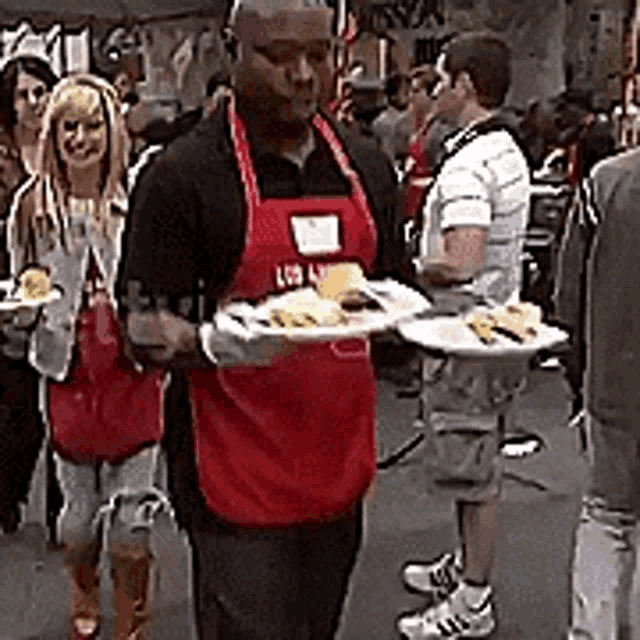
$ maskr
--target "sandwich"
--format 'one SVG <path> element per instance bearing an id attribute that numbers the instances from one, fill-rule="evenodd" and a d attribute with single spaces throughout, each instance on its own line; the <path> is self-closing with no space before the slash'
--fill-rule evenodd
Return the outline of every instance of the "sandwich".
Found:
<path id="1" fill-rule="evenodd" d="M 538 334 L 542 321 L 542 310 L 532 303 L 523 302 L 485 311 L 479 311 L 472 314 L 465 319 L 466 323 L 483 343 L 490 344 L 495 341 L 495 333 L 503 334 L 519 343 L 525 343 L 535 338 Z"/>

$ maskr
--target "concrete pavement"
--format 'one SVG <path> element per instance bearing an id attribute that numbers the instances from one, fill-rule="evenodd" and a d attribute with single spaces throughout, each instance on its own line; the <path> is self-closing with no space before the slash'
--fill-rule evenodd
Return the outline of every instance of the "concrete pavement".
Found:
<path id="1" fill-rule="evenodd" d="M 517 425 L 535 429 L 546 438 L 549 447 L 532 459 L 509 461 L 508 470 L 547 485 L 547 492 L 509 480 L 505 483 L 505 499 L 500 510 L 502 534 L 495 576 L 499 627 L 492 637 L 496 640 L 560 640 L 565 632 L 568 615 L 568 575 L 572 537 L 586 471 L 585 459 L 578 454 L 575 434 L 565 427 L 568 408 L 568 394 L 558 372 L 537 372 L 518 407 Z M 398 614 L 421 605 L 421 600 L 404 592 L 398 570 L 406 560 L 435 557 L 456 545 L 452 505 L 425 495 L 419 449 L 404 462 L 380 474 L 368 504 L 364 547 L 353 579 L 339 640 L 391 640 L 397 637 L 393 625 Z M 61 554 L 38 549 L 33 540 L 38 538 L 24 530 L 13 536 L 0 539 L 0 640 L 66 640 L 67 586 Z M 154 549 L 161 568 L 152 636 L 153 640 L 193 640 L 192 615 L 189 592 L 189 553 L 186 542 L 167 518 L 160 521 L 154 535 Z M 383 381 L 380 385 L 379 416 L 379 446 L 384 456 L 412 435 L 416 400 L 397 400 L 393 386 Z"/>

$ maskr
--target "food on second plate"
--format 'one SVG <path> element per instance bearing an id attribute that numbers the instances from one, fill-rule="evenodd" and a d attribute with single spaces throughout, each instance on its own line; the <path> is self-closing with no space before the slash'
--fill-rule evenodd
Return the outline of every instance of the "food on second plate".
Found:
<path id="1" fill-rule="evenodd" d="M 519 304 L 508 305 L 492 312 L 492 315 L 496 321 L 496 330 L 505 333 L 519 342 L 525 342 L 530 340 L 536 336 L 539 330 L 542 320 L 542 313 L 540 308 L 530 303 L 517 303 Z"/>
<path id="2" fill-rule="evenodd" d="M 317 293 L 323 298 L 334 300 L 340 303 L 347 302 L 352 302 L 361 296 L 361 292 L 366 282 L 363 270 L 359 264 L 355 263 L 341 263 L 330 266 L 327 274 L 317 285 Z"/>
<path id="3" fill-rule="evenodd" d="M 40 300 L 46 298 L 51 294 L 52 286 L 50 275 L 46 269 L 38 267 L 30 267 L 25 269 L 18 279 L 19 294 L 22 299 L 27 300 Z"/>
<path id="4" fill-rule="evenodd" d="M 328 327 L 346 324 L 347 318 L 337 301 L 320 298 L 313 289 L 303 289 L 284 295 L 278 302 L 271 306 L 269 319 L 272 326 L 282 328 L 308 328 L 320 326 Z"/>
<path id="5" fill-rule="evenodd" d="M 490 310 L 477 311 L 466 318 L 466 323 L 484 344 L 492 344 L 495 340 L 495 332 L 501 333 L 520 343 L 528 342 L 537 336 L 542 322 L 542 310 L 532 303 L 522 302 Z"/>

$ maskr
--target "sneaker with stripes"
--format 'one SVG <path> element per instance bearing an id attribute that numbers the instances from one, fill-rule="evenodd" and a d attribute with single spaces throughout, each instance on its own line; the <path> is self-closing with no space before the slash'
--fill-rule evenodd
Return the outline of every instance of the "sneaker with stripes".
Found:
<path id="1" fill-rule="evenodd" d="M 428 563 L 409 563 L 405 565 L 402 571 L 403 580 L 408 590 L 426 595 L 430 595 L 439 600 L 444 599 L 456 589 L 460 582 L 463 570 L 462 563 L 462 553 L 459 549 L 455 554 L 451 553 L 445 554 L 435 561 Z"/>
<path id="2" fill-rule="evenodd" d="M 401 616 L 398 621 L 398 630 L 403 640 L 441 640 L 478 639 L 485 638 L 492 633 L 496 625 L 491 598 L 493 593 L 488 588 L 486 598 L 476 607 L 470 606 L 465 599 L 463 587 L 460 587 L 444 601 L 437 605 L 424 611 Z"/>

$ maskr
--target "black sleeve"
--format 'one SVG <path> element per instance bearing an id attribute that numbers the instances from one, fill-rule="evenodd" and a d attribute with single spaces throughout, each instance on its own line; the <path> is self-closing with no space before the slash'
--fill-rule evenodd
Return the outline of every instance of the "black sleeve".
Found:
<path id="1" fill-rule="evenodd" d="M 353 156 L 357 166 L 360 170 L 376 222 L 378 235 L 378 253 L 373 278 L 393 277 L 403 279 L 410 275 L 410 262 L 404 241 L 402 202 L 401 193 L 392 164 L 385 154 L 377 150 L 372 149 L 365 155 L 360 151 Z"/>
<path id="2" fill-rule="evenodd" d="M 398 278 L 406 278 L 410 271 L 410 265 L 404 241 L 401 192 L 396 182 L 394 170 L 389 160 L 380 153 L 378 167 L 375 173 L 378 185 L 376 196 L 372 197 L 374 213 L 377 222 L 378 232 L 378 254 L 374 277 L 379 278 L 390 276 Z"/>
<path id="3" fill-rule="evenodd" d="M 600 221 L 600 214 L 593 199 L 591 178 L 583 180 L 576 190 L 573 201 L 567 216 L 559 254 L 553 297 L 555 320 L 575 333 L 582 327 L 585 312 L 588 263 Z"/>
<path id="4" fill-rule="evenodd" d="M 139 283 L 141 294 L 156 300 L 161 296 L 167 297 L 174 308 L 178 300 L 194 296 L 201 268 L 198 235 L 198 212 L 197 193 L 176 168 L 170 158 L 163 154 L 140 177 L 130 197 L 130 209 L 123 241 L 123 252 L 118 285 L 118 294 L 124 310 L 131 308 L 137 301 L 131 299 L 130 283 Z"/>
<path id="5" fill-rule="evenodd" d="M 394 277 L 400 279 L 410 278 L 411 268 L 410 257 L 405 247 L 403 226 L 404 222 L 401 193 L 390 159 L 371 142 L 355 136 L 341 125 L 336 126 L 354 163 L 354 167 L 361 177 L 376 222 L 378 237 L 378 252 L 373 278 Z"/>

